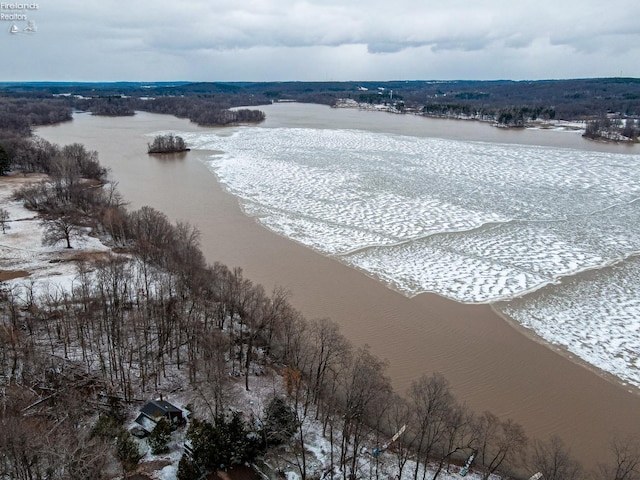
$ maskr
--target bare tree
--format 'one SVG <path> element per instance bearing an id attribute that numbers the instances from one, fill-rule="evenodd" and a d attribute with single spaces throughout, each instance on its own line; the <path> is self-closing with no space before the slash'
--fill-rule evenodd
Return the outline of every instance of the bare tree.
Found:
<path id="1" fill-rule="evenodd" d="M 18 382 L 17 376 L 21 355 L 21 332 L 15 325 L 3 323 L 0 327 L 0 364 L 5 372 L 6 380 L 9 385 L 13 382 Z"/>
<path id="2" fill-rule="evenodd" d="M 201 360 L 206 373 L 205 382 L 209 392 L 209 396 L 213 398 L 214 410 L 215 417 L 223 413 L 229 399 L 227 390 L 228 378 L 225 357 L 229 342 L 228 337 L 216 329 L 212 329 L 207 332 L 203 332 L 200 336 L 200 340 Z"/>
<path id="3" fill-rule="evenodd" d="M 245 375 L 245 389 L 249 391 L 249 381 L 250 371 L 254 355 L 254 349 L 256 340 L 262 333 L 268 322 L 271 300 L 266 296 L 263 288 L 260 284 L 250 289 L 249 293 L 250 297 L 241 311 L 241 315 L 243 322 L 248 328 L 245 336 L 246 340 Z"/>
<path id="4" fill-rule="evenodd" d="M 66 241 L 66 248 L 72 249 L 71 240 L 81 235 L 82 229 L 77 225 L 78 221 L 78 217 L 71 211 L 67 211 L 63 213 L 45 216 L 41 223 L 45 229 L 42 243 L 45 245 L 54 245 L 61 241 Z"/>
<path id="5" fill-rule="evenodd" d="M 361 444 L 364 438 L 367 421 L 377 420 L 375 412 L 378 401 L 382 396 L 387 397 L 391 392 L 390 380 L 383 374 L 387 364 L 370 353 L 368 346 L 358 350 L 349 369 L 344 373 L 343 394 L 345 399 L 343 424 L 341 458 L 342 471 L 345 478 L 349 476 L 356 478 L 358 474 L 358 463 Z"/>
<path id="6" fill-rule="evenodd" d="M 343 335 L 339 332 L 339 325 L 329 319 L 325 318 L 313 321 L 310 326 L 311 330 L 310 346 L 312 358 L 310 377 L 311 387 L 314 402 L 317 403 L 329 372 L 333 369 L 338 369 L 340 364 L 344 364 L 346 356 L 350 350 L 350 346 Z"/>
<path id="7" fill-rule="evenodd" d="M 0 208 L 0 227 L 2 230 L 3 234 L 5 234 L 7 229 L 9 228 L 8 224 L 10 216 L 8 211 L 4 208 Z"/>
<path id="8" fill-rule="evenodd" d="M 438 452 L 433 454 L 439 458 L 437 469 L 433 476 L 432 480 L 436 480 L 444 468 L 446 462 L 448 472 L 452 457 L 456 454 L 464 451 L 466 452 L 475 450 L 473 445 L 476 439 L 477 430 L 475 428 L 475 414 L 465 405 L 461 405 L 456 402 L 448 408 L 445 430 L 442 440 L 436 448 Z"/>
<path id="9" fill-rule="evenodd" d="M 308 402 L 306 397 L 310 396 L 310 392 L 303 378 L 302 372 L 294 368 L 286 368 L 283 373 L 283 376 L 288 397 L 293 405 L 292 411 L 294 415 L 297 435 L 295 441 L 295 448 L 296 460 L 300 474 L 302 478 L 307 478 L 307 450 L 305 442 L 305 435 L 308 429 L 307 425 L 308 413 L 306 406 Z"/>
<path id="10" fill-rule="evenodd" d="M 197 279 L 196 273 L 200 269 L 204 269 L 206 262 L 199 245 L 201 235 L 198 229 L 187 222 L 178 221 L 173 229 L 174 231 L 172 242 L 168 245 L 170 255 L 172 259 L 172 269 L 179 271 L 183 274 L 183 280 L 192 279 Z"/>
<path id="11" fill-rule="evenodd" d="M 482 416 L 478 418 L 478 431 L 479 435 L 478 448 L 479 458 L 486 470 L 483 476 L 483 480 L 487 480 L 490 475 L 502 467 L 516 467 L 520 462 L 527 446 L 528 440 L 521 425 L 516 423 L 510 419 L 502 421 L 496 416 L 490 412 L 485 412 Z"/>
<path id="12" fill-rule="evenodd" d="M 430 376 L 424 375 L 418 380 L 413 382 L 409 391 L 410 408 L 412 412 L 415 438 L 414 446 L 419 460 L 426 466 L 437 444 L 443 441 L 446 434 L 447 424 L 450 406 L 455 402 L 449 386 L 448 382 L 441 373 L 435 373 Z M 413 478 L 417 480 L 421 464 L 417 462 Z M 423 468 L 423 478 L 426 470 Z"/>
<path id="13" fill-rule="evenodd" d="M 83 144 L 75 143 L 73 144 L 64 146 L 60 151 L 57 158 L 62 161 L 60 166 L 62 169 L 60 173 L 64 174 L 70 174 L 75 177 L 79 176 L 83 178 L 98 180 L 102 181 L 106 175 L 107 170 L 99 164 L 97 151 L 88 151 Z M 51 174 L 58 175 L 54 167 Z M 73 181 L 72 177 L 67 180 Z"/>
<path id="14" fill-rule="evenodd" d="M 125 208 L 111 207 L 106 207 L 101 213 L 100 218 L 100 222 L 103 227 L 117 246 L 123 246 L 126 244 L 127 236 L 127 214 Z"/>
<path id="15" fill-rule="evenodd" d="M 166 256 L 165 252 L 170 250 L 171 245 L 174 239 L 174 230 L 166 215 L 148 206 L 144 206 L 138 210 L 131 213 L 129 220 L 129 227 L 136 243 L 136 247 L 137 252 L 144 262 L 153 262 L 163 265 L 166 263 Z"/>
<path id="16" fill-rule="evenodd" d="M 571 455 L 570 450 L 559 436 L 553 435 L 546 441 L 541 441 L 536 439 L 533 443 L 530 463 L 533 471 L 542 473 L 545 480 L 577 480 L 583 478 L 583 473 L 581 465 Z"/>
<path id="17" fill-rule="evenodd" d="M 97 480 L 109 478 L 106 468 L 108 461 L 109 446 L 101 439 L 95 438 L 87 438 L 87 432 L 67 426 L 63 429 L 57 429 L 56 434 L 49 437 L 43 450 L 51 460 L 50 470 L 57 469 L 59 473 L 59 477 L 48 477 L 51 478 L 89 478 Z"/>
<path id="18" fill-rule="evenodd" d="M 394 394 L 390 400 L 387 412 L 387 430 L 391 432 L 399 432 L 403 425 L 408 425 L 411 420 L 411 414 L 408 402 L 403 398 Z M 404 469 L 406 464 L 413 452 L 410 446 L 411 443 L 407 436 L 401 435 L 389 450 L 393 452 L 398 470 L 398 477 L 402 478 Z M 378 457 L 376 454 L 376 479 L 379 478 L 378 473 Z"/>
<path id="19" fill-rule="evenodd" d="M 55 157 L 59 152 L 59 148 L 55 145 L 39 137 L 32 137 L 29 142 L 24 142 L 21 148 L 15 149 L 14 156 L 14 163 L 24 172 L 42 172 L 49 173 L 51 159 Z"/>
<path id="20" fill-rule="evenodd" d="M 278 346 L 271 352 L 284 363 L 292 365 L 301 370 L 305 371 L 310 357 L 309 353 L 311 342 L 308 322 L 297 310 L 289 309 L 286 314 L 280 318 L 280 328 L 276 334 Z"/>
<path id="21" fill-rule="evenodd" d="M 20 480 L 31 480 L 35 478 L 43 478 L 49 460 L 43 453 L 43 436 L 41 432 L 42 428 L 47 426 L 32 417 L 25 418 L 18 414 L 5 415 L 2 421 L 2 435 L 0 435 L 0 450 L 2 454 L 0 465 L 0 474 L 5 478 L 10 478 Z"/>
<path id="22" fill-rule="evenodd" d="M 3 145 L 0 144 L 0 176 L 4 176 L 10 170 L 11 166 L 11 161 L 9 155 L 5 149 Z"/>
<path id="23" fill-rule="evenodd" d="M 613 455 L 613 464 L 601 465 L 599 467 L 602 480 L 636 480 L 640 479 L 640 439 L 636 436 L 630 436 L 622 437 L 616 434 L 611 441 L 610 450 Z"/>

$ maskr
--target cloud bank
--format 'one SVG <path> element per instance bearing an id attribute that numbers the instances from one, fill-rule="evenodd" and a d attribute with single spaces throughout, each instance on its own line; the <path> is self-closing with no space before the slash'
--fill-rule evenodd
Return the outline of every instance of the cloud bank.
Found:
<path id="1" fill-rule="evenodd" d="M 28 13 L 39 23 L 36 35 L 9 35 L 10 22 L 3 21 L 2 45 L 21 55 L 6 58 L 1 80 L 253 80 L 462 79 L 530 79 L 609 76 L 640 76 L 640 1 L 628 0 L 617 1 L 615 8 L 590 0 L 489 1 L 475 2 L 452 0 L 445 2 L 402 0 L 389 1 L 281 0 L 191 0 L 187 2 L 139 0 L 126 4 L 112 0 L 74 2 L 66 0 L 40 4 L 38 11 Z"/>

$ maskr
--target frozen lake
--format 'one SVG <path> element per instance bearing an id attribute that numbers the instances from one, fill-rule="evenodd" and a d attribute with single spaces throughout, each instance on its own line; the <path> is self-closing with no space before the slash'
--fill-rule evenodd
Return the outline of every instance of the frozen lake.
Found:
<path id="1" fill-rule="evenodd" d="M 309 185 L 309 174 L 295 162 L 323 162 L 323 155 L 312 149 L 306 158 L 290 159 L 278 143 L 299 129 L 307 133 L 291 140 L 291 148 L 304 148 L 305 135 L 339 139 L 356 137 L 362 157 L 367 147 L 360 142 L 395 142 L 398 151 L 432 143 L 431 150 L 444 149 L 455 158 L 439 161 L 463 181 L 465 173 L 455 163 L 458 151 L 473 148 L 497 148 L 513 155 L 536 151 L 534 158 L 549 152 L 577 162 L 577 169 L 602 168 L 586 177 L 612 191 L 611 203 L 596 192 L 596 207 L 577 204 L 580 214 L 560 211 L 543 198 L 544 219 L 533 222 L 507 205 L 474 205 L 462 195 L 450 195 L 434 181 L 433 205 L 426 209 L 444 216 L 418 219 L 396 222 L 408 207 L 397 208 L 380 223 L 375 214 L 354 216 L 359 225 L 385 224 L 371 229 L 389 249 L 426 241 L 439 251 L 477 249 L 466 257 L 485 260 L 492 273 L 501 261 L 526 273 L 528 262 L 539 266 L 530 277 L 540 276 L 542 284 L 555 274 L 549 265 L 579 271 L 582 265 L 606 263 L 609 248 L 620 248 L 621 237 L 608 247 L 592 235 L 608 238 L 617 221 L 625 237 L 632 234 L 638 223 L 624 218 L 635 206 L 615 198 L 621 190 L 633 189 L 640 145 L 632 146 L 587 142 L 576 132 L 549 130 L 511 130 L 494 128 L 486 124 L 289 103 L 264 106 L 268 119 L 257 127 L 204 128 L 171 116 L 139 113 L 132 117 L 116 118 L 76 114 L 73 122 L 37 129 L 45 139 L 61 144 L 80 142 L 97 152 L 132 210 L 147 205 L 166 213 L 171 220 L 189 221 L 202 232 L 202 247 L 208 260 L 242 268 L 246 277 L 269 288 L 281 287 L 290 292 L 292 304 L 307 318 L 331 317 L 355 346 L 369 344 L 374 354 L 389 361 L 389 375 L 400 395 L 423 373 L 443 372 L 458 398 L 477 412 L 488 410 L 523 424 L 531 438 L 543 439 L 559 433 L 582 463 L 596 466 L 604 457 L 612 430 L 637 435 L 637 424 L 628 420 L 640 416 L 638 389 L 620 387 L 576 364 L 576 356 L 557 347 L 544 347 L 496 316 L 487 303 L 467 305 L 428 293 L 418 295 L 385 281 L 379 274 L 354 267 L 345 257 L 366 254 L 369 249 L 356 235 L 340 245 L 333 236 L 317 237 L 326 250 L 290 241 L 288 236 L 278 235 L 237 207 L 266 209 L 264 202 L 227 194 L 211 172 L 220 166 L 232 172 L 234 158 L 241 167 L 248 156 L 271 166 L 283 161 L 282 175 L 303 172 L 281 188 L 279 195 L 290 195 L 289 189 L 313 189 L 305 201 L 311 202 L 327 184 Z M 603 266 L 563 275 L 560 279 L 508 301 L 491 302 L 492 307 L 504 310 L 528 328 L 534 328 L 549 341 L 562 344 L 633 383 L 637 383 L 637 306 L 635 256 Z M 160 131 L 188 132 L 203 145 L 218 146 L 224 154 L 212 157 L 212 151 L 195 149 L 185 155 L 162 158 L 147 155 L 147 143 Z M 432 267 L 416 255 L 414 270 L 444 274 L 462 267 L 436 257 Z M 553 248 L 562 254 L 545 255 L 552 242 L 533 236 L 542 228 L 565 228 Z M 599 165 L 600 159 L 628 168 L 629 175 L 619 175 L 620 186 L 606 179 L 613 172 Z M 386 187 L 397 200 L 407 202 L 406 174 L 390 177 L 406 190 Z M 294 218 L 295 202 L 282 202 L 272 215 L 274 219 Z M 349 142 L 332 154 L 336 163 L 351 161 L 353 147 Z M 521 174 L 498 165 L 500 181 L 506 186 Z M 492 238 L 517 226 L 521 229 L 508 249 L 507 236 L 497 241 Z M 443 233 L 423 234 L 439 222 L 452 221 L 446 217 L 456 217 Z M 507 298 L 523 287 L 499 286 L 494 289 Z M 474 286 L 475 273 L 456 273 L 456 278 Z M 279 181 L 267 169 L 251 181 Z M 478 221 L 468 210 L 500 217 Z M 427 195 L 415 195 L 413 202 L 425 209 Z M 349 165 L 340 175 L 355 175 L 359 170 Z M 361 203 L 370 200 L 359 193 L 368 189 L 360 186 L 355 190 Z M 543 188 L 569 180 L 571 176 L 544 183 Z M 321 224 L 310 206 L 307 220 Z M 266 135 L 252 142 L 239 134 Z M 489 260 L 489 253 L 501 252 L 506 258 Z M 591 256 L 593 245 L 597 245 L 602 261 Z M 530 254 L 539 241 L 543 256 Z M 384 188 L 368 188 L 371 199 Z M 589 260 L 574 253 L 578 247 L 589 255 Z M 392 150 L 382 164 L 397 160 Z M 339 202 L 330 195 L 335 188 L 325 195 L 325 202 Z M 458 294 L 464 290 L 453 281 L 450 287 Z M 616 215 L 597 213 L 615 207 Z M 449 207 L 443 209 L 438 202 L 444 198 Z M 361 229 L 351 229 L 359 235 L 369 234 Z M 513 250 L 522 258 L 515 264 Z M 526 180 L 519 179 L 526 194 Z M 325 175 L 339 170 L 326 168 Z M 532 203 L 525 197 L 516 201 Z"/>
<path id="2" fill-rule="evenodd" d="M 263 127 L 237 127 L 230 135 L 227 130 L 181 134 L 192 148 L 221 151 L 210 159 L 209 166 L 226 188 L 240 199 L 245 212 L 271 230 L 363 271 L 406 295 L 433 292 L 464 303 L 490 303 L 549 342 L 563 346 L 586 361 L 640 388 L 640 262 L 636 256 L 640 250 L 640 155 L 543 146 L 456 140 L 354 129 Z"/>

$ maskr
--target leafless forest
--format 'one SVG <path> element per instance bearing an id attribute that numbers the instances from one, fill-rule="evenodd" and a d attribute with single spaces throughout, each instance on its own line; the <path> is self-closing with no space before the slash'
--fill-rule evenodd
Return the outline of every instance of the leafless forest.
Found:
<path id="1" fill-rule="evenodd" d="M 358 469 L 364 446 L 374 437 L 381 445 L 405 423 L 408 430 L 391 448 L 401 474 L 413 461 L 433 463 L 435 479 L 454 462 L 460 465 L 473 451 L 486 479 L 495 471 L 507 478 L 526 478 L 540 470 L 546 479 L 574 479 L 631 480 L 640 478 L 640 443 L 637 438 L 611 438 L 608 461 L 589 473 L 583 470 L 561 438 L 529 439 L 521 425 L 488 412 L 473 412 L 454 397 L 445 377 L 435 372 L 414 382 L 408 392 L 393 392 L 385 364 L 367 349 L 351 346 L 331 319 L 305 319 L 294 307 L 283 289 L 268 291 L 244 277 L 242 270 L 207 263 L 199 247 L 199 231 L 187 222 L 171 223 L 164 214 L 147 206 L 130 212 L 94 153 L 77 144 L 60 147 L 27 135 L 30 125 L 66 119 L 68 111 L 52 103 L 50 110 L 23 122 L 24 110 L 1 119 L 0 147 L 10 161 L 10 171 L 48 173 L 48 180 L 26 186 L 15 196 L 43 220 L 46 241 L 73 247 L 75 228 L 90 227 L 113 251 L 78 261 L 74 287 L 37 295 L 35 286 L 17 289 L 1 283 L 0 362 L 0 478 L 43 479 L 109 478 L 109 465 L 117 461 L 126 469 L 134 469 L 137 459 L 123 428 L 122 408 L 173 388 L 198 391 L 210 409 L 211 417 L 203 420 L 221 425 L 238 420 L 242 433 L 254 432 L 259 440 L 253 449 L 229 455 L 238 462 L 260 454 L 284 441 L 292 446 L 302 478 L 309 478 L 304 428 L 312 419 L 321 421 L 324 436 L 330 439 L 332 478 L 369 478 Z M 229 419 L 229 382 L 242 378 L 246 390 L 251 391 L 256 371 L 276 370 L 285 386 L 284 413 L 269 415 L 261 428 L 245 419 Z M 203 449 L 181 464 L 178 478 L 199 478 L 191 467 L 215 469 L 216 461 Z M 411 466 L 412 478 L 424 480 L 423 470 Z M 205 428 L 190 431 L 194 446 Z"/>

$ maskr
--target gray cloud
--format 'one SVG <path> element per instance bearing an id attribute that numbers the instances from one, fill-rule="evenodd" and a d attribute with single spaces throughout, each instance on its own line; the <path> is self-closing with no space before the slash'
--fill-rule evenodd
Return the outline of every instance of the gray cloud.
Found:
<path id="1" fill-rule="evenodd" d="M 408 78 L 536 78 L 584 76 L 588 64 L 593 76 L 617 75 L 624 65 L 629 75 L 640 76 L 640 69 L 631 58 L 638 58 L 640 1 L 622 0 L 609 10 L 596 0 L 557 0 L 520 1 L 492 0 L 481 2 L 462 1 L 374 0 L 246 0 L 192 0 L 188 2 L 139 0 L 126 4 L 112 0 L 59 1 L 43 4 L 34 14 L 40 26 L 38 33 L 29 38 L 5 36 L 4 41 L 21 50 L 28 49 L 33 62 L 11 58 L 5 63 L 7 79 L 59 79 L 63 76 L 90 79 L 180 79 L 286 80 L 294 74 L 306 76 L 303 80 L 375 78 L 399 78 L 387 67 L 392 64 Z M 575 65 L 576 55 L 586 64 Z M 546 67 L 551 64 L 561 66 L 560 70 Z M 501 61 L 512 57 L 510 64 Z"/>

